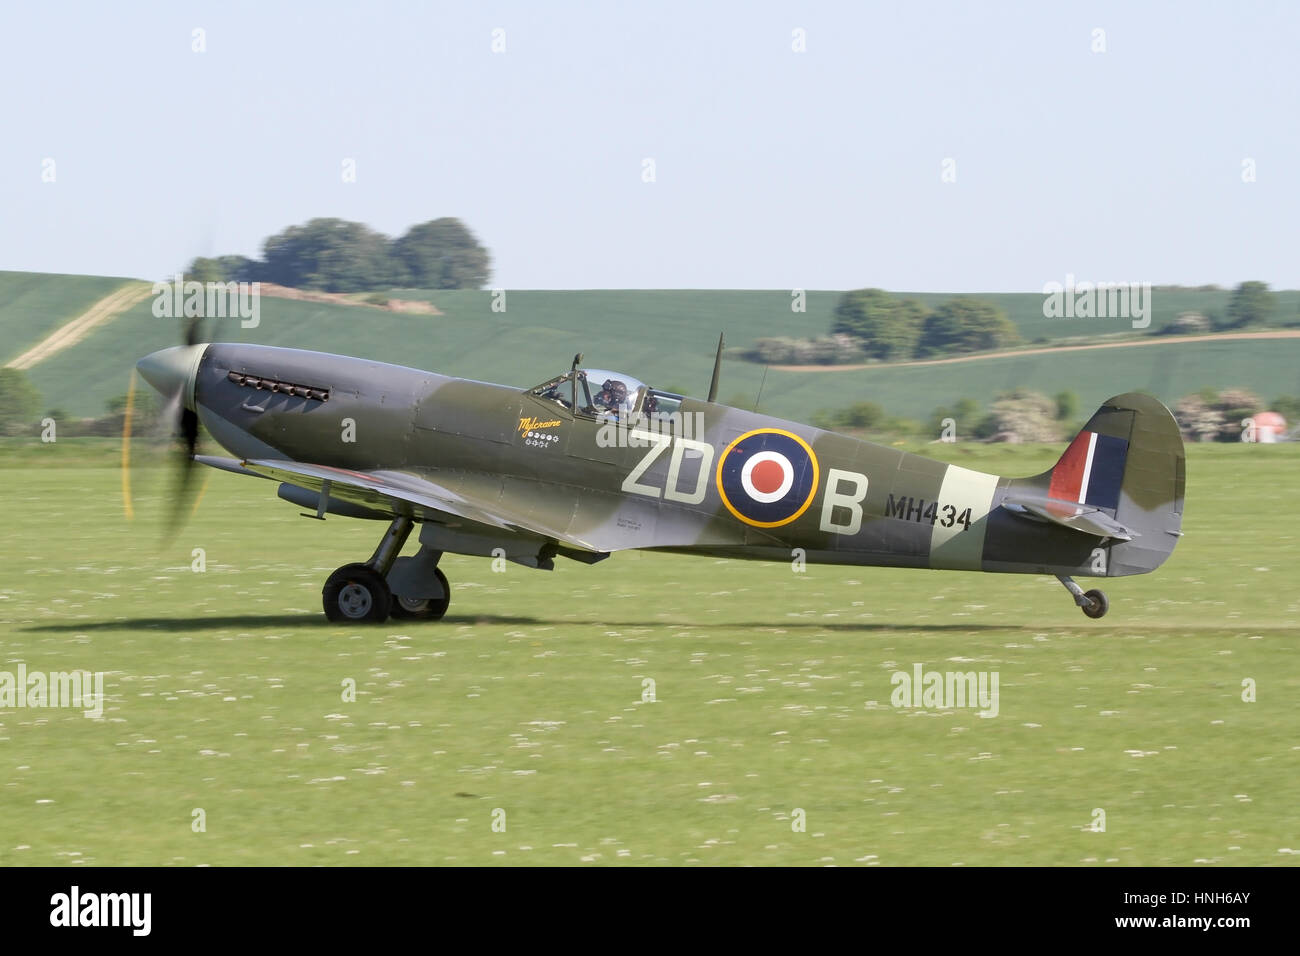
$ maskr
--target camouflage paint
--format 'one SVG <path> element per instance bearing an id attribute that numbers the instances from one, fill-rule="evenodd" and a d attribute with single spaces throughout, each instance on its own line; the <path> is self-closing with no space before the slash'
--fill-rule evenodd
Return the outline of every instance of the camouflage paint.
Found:
<path id="1" fill-rule="evenodd" d="M 1133 393 L 1110 399 L 1093 415 L 1085 429 L 1128 442 L 1117 508 L 1101 509 L 1136 532 L 1131 542 L 1105 539 L 1000 506 L 1009 494 L 1048 496 L 1053 474 L 1005 479 L 803 425 L 687 397 L 679 410 L 703 422 L 703 435 L 628 433 L 634 447 L 602 447 L 601 422 L 520 389 L 342 356 L 245 344 L 208 345 L 194 377 L 193 400 L 201 420 L 218 442 L 249 466 L 228 462 L 218 467 L 277 478 L 300 490 L 289 495 L 316 494 L 329 476 L 332 501 L 383 518 L 406 513 L 427 524 L 422 540 L 451 542 L 446 549 L 481 554 L 486 542 L 514 541 L 526 564 L 545 567 L 554 553 L 591 561 L 605 552 L 637 548 L 785 561 L 800 547 L 809 562 L 1093 576 L 1134 574 L 1153 570 L 1169 556 L 1180 532 L 1185 468 L 1181 437 L 1170 412 L 1154 398 Z M 760 460 L 746 474 L 744 456 L 768 458 L 760 477 L 769 485 L 789 477 L 791 506 L 766 503 L 754 479 Z M 233 373 L 329 391 L 325 401 L 248 386 L 231 379 Z M 354 441 L 344 441 L 345 420 L 351 422 Z"/>

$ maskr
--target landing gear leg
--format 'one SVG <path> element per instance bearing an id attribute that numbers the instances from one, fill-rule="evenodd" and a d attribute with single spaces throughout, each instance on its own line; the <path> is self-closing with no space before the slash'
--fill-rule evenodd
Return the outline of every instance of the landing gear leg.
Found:
<path id="1" fill-rule="evenodd" d="M 1109 604 L 1106 595 L 1100 589 L 1091 589 L 1086 592 L 1070 577 L 1066 575 L 1055 575 L 1072 595 L 1077 606 L 1090 618 L 1097 619 L 1102 617 L 1108 612 Z"/>
<path id="2" fill-rule="evenodd" d="M 393 520 L 372 557 L 366 562 L 346 565 L 333 572 L 327 580 L 322 592 L 323 609 L 328 620 L 333 622 L 382 623 L 387 620 L 391 612 L 393 597 L 385 579 L 412 530 L 413 520 L 407 516 L 398 516 Z"/>

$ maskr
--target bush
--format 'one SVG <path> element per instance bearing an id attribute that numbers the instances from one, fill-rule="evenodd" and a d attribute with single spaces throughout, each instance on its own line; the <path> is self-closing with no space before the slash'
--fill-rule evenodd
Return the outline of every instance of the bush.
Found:
<path id="1" fill-rule="evenodd" d="M 878 404 L 871 402 L 859 402 L 845 408 L 832 411 L 820 409 L 813 413 L 809 420 L 814 427 L 830 430 L 855 429 L 870 429 L 878 426 L 886 421 L 884 409 Z"/>
<path id="2" fill-rule="evenodd" d="M 853 428 L 866 429 L 878 425 L 884 417 L 884 409 L 874 402 L 858 402 L 843 410 L 839 416 L 840 423 L 844 426 Z"/>
<path id="3" fill-rule="evenodd" d="M 919 344 L 918 354 L 925 355 L 994 350 L 1018 343 L 1020 338 L 1018 329 L 999 308 L 987 302 L 969 297 L 956 297 L 940 305 L 925 321 Z"/>
<path id="4" fill-rule="evenodd" d="M 41 403 L 40 393 L 31 383 L 23 371 L 8 367 L 0 369 L 0 432 L 10 433 L 31 423 L 35 418 Z"/>
<path id="5" fill-rule="evenodd" d="M 867 356 L 887 361 L 910 358 L 914 354 L 925 315 L 925 307 L 915 300 L 898 300 L 881 289 L 860 289 L 844 293 L 836 306 L 832 334 L 850 337 Z"/>
<path id="6" fill-rule="evenodd" d="M 830 335 L 808 339 L 781 337 L 759 338 L 749 356 L 753 360 L 767 364 L 794 364 L 798 365 L 817 364 L 848 364 L 860 361 L 865 357 L 862 351 L 852 339 L 841 335 Z"/>
<path id="7" fill-rule="evenodd" d="M 1234 291 L 1228 306 L 1229 327 L 1236 328 L 1267 324 L 1275 309 L 1275 300 L 1267 284 L 1259 281 L 1242 282 Z"/>
<path id="8" fill-rule="evenodd" d="M 1079 399 L 1076 393 L 1072 391 L 1064 391 L 1057 394 L 1054 399 L 1056 407 L 1055 418 L 1059 421 L 1066 421 L 1072 419 L 1078 414 L 1079 404 Z"/>
<path id="9" fill-rule="evenodd" d="M 1198 312 L 1185 312 L 1179 314 L 1174 320 L 1159 330 L 1159 334 L 1168 334 L 1172 335 L 1205 333 L 1211 331 L 1211 320 L 1203 314 Z"/>
<path id="10" fill-rule="evenodd" d="M 1186 440 L 1199 441 L 1240 441 L 1243 420 L 1264 409 L 1264 403 L 1258 396 L 1246 389 L 1230 388 L 1217 392 L 1210 387 L 1196 394 L 1185 396 L 1174 405 L 1173 413 Z"/>
<path id="11" fill-rule="evenodd" d="M 984 417 L 980 405 L 971 398 L 961 398 L 953 406 L 937 406 L 932 413 L 927 425 L 927 433 L 937 436 L 943 433 L 945 419 L 951 419 L 955 425 L 956 438 L 980 437 L 977 432 Z"/>
<path id="12" fill-rule="evenodd" d="M 1006 439 L 1024 442 L 1049 442 L 1060 441 L 1062 428 L 1056 418 L 1057 404 L 1054 400 L 1040 393 L 1021 388 L 1002 395 L 992 404 L 988 418 L 981 425 L 981 430 L 987 433 L 985 437 L 993 438 L 1001 436 Z"/>

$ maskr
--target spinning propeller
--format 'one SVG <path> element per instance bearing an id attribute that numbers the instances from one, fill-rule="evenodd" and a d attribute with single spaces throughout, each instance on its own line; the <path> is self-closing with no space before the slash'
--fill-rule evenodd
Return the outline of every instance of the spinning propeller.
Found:
<path id="1" fill-rule="evenodd" d="M 184 444 L 178 464 L 165 531 L 167 537 L 174 535 L 186 516 L 198 505 L 192 490 L 192 478 L 198 444 L 199 422 L 194 400 L 194 384 L 199 362 L 207 345 L 201 342 L 201 322 L 194 317 L 185 329 L 184 345 L 167 348 L 152 353 L 137 361 L 136 370 L 163 398 L 164 404 L 158 420 L 160 428 L 166 428 Z M 129 482 L 130 444 L 135 382 L 133 374 L 128 392 L 123 428 L 123 487 L 124 505 L 129 519 L 133 514 Z"/>

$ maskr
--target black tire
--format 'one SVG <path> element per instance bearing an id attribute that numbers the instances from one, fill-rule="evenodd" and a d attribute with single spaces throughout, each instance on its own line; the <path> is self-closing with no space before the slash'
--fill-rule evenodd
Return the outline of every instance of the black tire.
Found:
<path id="1" fill-rule="evenodd" d="M 439 567 L 434 572 L 443 589 L 444 595 L 441 599 L 408 599 L 395 594 L 391 609 L 392 617 L 396 619 L 417 620 L 440 620 L 445 614 L 450 604 L 450 588 L 448 580 Z"/>
<path id="2" fill-rule="evenodd" d="M 1103 617 L 1109 609 L 1109 604 L 1106 595 L 1101 590 L 1093 589 L 1086 592 L 1083 596 L 1091 601 L 1089 605 L 1082 607 L 1083 613 L 1090 618 L 1097 619 Z"/>
<path id="3" fill-rule="evenodd" d="M 322 592 L 323 609 L 328 620 L 337 623 L 359 623 L 380 624 L 388 619 L 393 601 L 391 592 L 384 578 L 366 564 L 350 564 L 337 569 L 327 580 Z"/>

